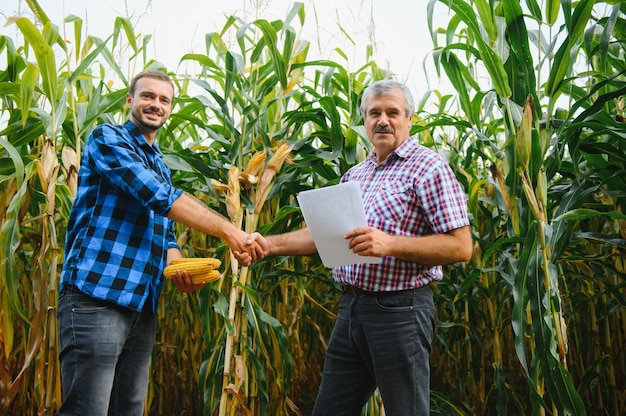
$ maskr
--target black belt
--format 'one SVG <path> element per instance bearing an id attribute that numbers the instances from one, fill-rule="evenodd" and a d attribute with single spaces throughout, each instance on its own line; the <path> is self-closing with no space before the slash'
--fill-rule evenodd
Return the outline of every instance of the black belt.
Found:
<path id="1" fill-rule="evenodd" d="M 376 296 L 378 297 L 383 296 L 387 296 L 396 295 L 402 292 L 406 292 L 406 290 L 396 291 L 383 291 L 379 292 L 373 291 L 367 291 L 359 287 L 351 285 L 342 285 L 343 291 L 344 293 L 348 293 L 355 297 Z M 413 289 L 408 289 L 411 290 Z"/>
<path id="2" fill-rule="evenodd" d="M 84 293 L 80 291 L 75 285 L 71 284 L 65 284 L 62 289 L 61 294 L 68 293 L 77 293 L 81 294 Z"/>

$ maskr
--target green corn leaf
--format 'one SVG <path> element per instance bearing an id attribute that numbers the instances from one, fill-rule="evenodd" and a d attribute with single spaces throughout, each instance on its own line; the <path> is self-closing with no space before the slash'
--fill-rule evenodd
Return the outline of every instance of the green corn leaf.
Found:
<path id="1" fill-rule="evenodd" d="M 591 209 L 586 209 L 580 208 L 578 209 L 574 209 L 564 213 L 555 218 L 554 217 L 554 221 L 560 221 L 583 220 L 596 217 L 606 216 L 615 219 L 626 220 L 626 215 L 620 212 L 616 211 L 612 211 L 604 212 Z"/>
<path id="2" fill-rule="evenodd" d="M 440 63 L 453 86 L 457 92 L 460 105 L 473 123 L 477 122 L 476 116 L 472 111 L 471 102 L 468 89 L 463 76 L 463 65 L 453 52 L 446 49 L 444 50 L 436 51 L 434 54 L 436 60 Z"/>
<path id="3" fill-rule="evenodd" d="M 106 43 L 97 43 L 96 48 L 92 51 L 85 57 L 71 74 L 69 78 L 69 82 L 73 83 L 80 77 L 88 73 L 89 69 L 95 60 L 101 55 L 103 51 L 106 47 Z"/>
<path id="4" fill-rule="evenodd" d="M 25 127 L 27 119 L 28 119 L 31 105 L 33 101 L 33 95 L 39 75 L 39 69 L 31 63 L 27 63 L 27 67 L 22 76 L 20 84 L 21 106 L 22 127 Z"/>
<path id="5" fill-rule="evenodd" d="M 227 332 L 232 335 L 235 334 L 235 328 L 232 322 L 228 318 L 228 311 L 229 307 L 228 300 L 220 293 L 218 293 L 218 298 L 214 304 L 212 304 L 214 312 L 223 317 L 223 323 Z"/>
<path id="6" fill-rule="evenodd" d="M 515 335 L 515 350 L 517 354 L 519 362 L 523 369 L 530 384 L 531 389 L 535 391 L 538 390 L 538 386 L 533 382 L 528 365 L 528 360 L 526 356 L 526 339 L 529 328 L 529 323 L 527 319 L 526 309 L 529 301 L 529 295 L 527 287 L 527 283 L 529 276 L 529 260 L 532 252 L 536 250 L 537 246 L 537 242 L 533 230 L 526 236 L 519 259 L 515 264 L 514 274 L 513 295 L 514 304 L 513 307 L 511 324 Z"/>
<path id="7" fill-rule="evenodd" d="M 519 3 L 514 1 L 504 2 L 503 8 L 506 20 L 507 30 L 507 41 L 511 52 L 506 63 L 508 82 L 512 91 L 512 99 L 519 105 L 523 105 L 529 94 L 533 95 L 535 103 L 540 103 L 536 94 L 536 71 L 534 66 L 533 57 L 529 43 L 529 36 L 525 21 L 524 13 Z"/>
<path id="8" fill-rule="evenodd" d="M 82 42 L 82 35 L 83 21 L 80 17 L 73 15 L 68 15 L 64 21 L 68 23 L 74 23 L 74 53 L 76 61 L 78 62 L 82 56 L 81 49 L 83 47 Z"/>
<path id="9" fill-rule="evenodd" d="M 556 334 L 552 318 L 554 305 L 546 299 L 552 295 L 544 283 L 544 270 L 557 274 L 554 265 L 542 265 L 541 251 L 536 248 L 530 254 L 528 272 L 528 288 L 533 332 L 535 336 L 537 354 L 540 364 L 542 374 L 551 399 L 564 414 L 586 416 L 585 407 L 573 383 L 570 375 L 561 362 L 556 351 L 555 340 Z"/>
<path id="10" fill-rule="evenodd" d="M 24 60 L 18 53 L 16 49 L 13 41 L 11 38 L 4 36 L 0 36 L 0 51 L 6 51 L 6 73 L 9 78 L 2 81 L 17 82 L 19 74 L 25 65 Z M 6 93 L 5 84 L 1 84 L 3 93 Z"/>
<path id="11" fill-rule="evenodd" d="M 127 78 L 118 61 L 109 48 L 102 48 L 101 51 L 101 57 L 106 63 L 108 68 L 122 81 L 127 84 L 128 82 Z M 91 37 L 92 42 L 98 45 L 106 42 L 96 37 Z M 113 75 L 108 75 L 109 79 L 113 79 Z M 107 40 L 107 43 L 112 37 L 111 35 Z M 106 79 L 104 75 L 102 78 Z"/>
<path id="12" fill-rule="evenodd" d="M 551 26 L 555 24 L 557 20 L 561 2 L 560 0 L 546 0 L 545 9 L 546 23 Z"/>
<path id="13" fill-rule="evenodd" d="M 492 6 L 488 0 L 475 0 L 474 4 L 478 12 L 479 17 L 482 24 L 487 34 L 489 44 L 493 44 L 496 40 L 498 36 L 497 26 L 496 25 Z"/>
<path id="14" fill-rule="evenodd" d="M 137 39 L 134 31 L 134 27 L 132 23 L 129 18 L 118 16 L 115 20 L 114 25 L 113 44 L 112 48 L 114 49 L 118 42 L 119 38 L 120 29 L 123 29 L 124 32 L 129 45 L 134 53 L 138 52 Z"/>
<path id="15" fill-rule="evenodd" d="M 342 150 L 344 145 L 344 139 L 341 126 L 341 116 L 337 110 L 337 106 L 334 98 L 330 96 L 324 97 L 320 100 L 320 104 L 324 110 L 325 114 L 330 119 L 330 133 L 332 157 L 338 157 Z"/>
<path id="16" fill-rule="evenodd" d="M 600 47 L 600 62 L 607 64 L 607 59 L 609 46 L 613 36 L 614 31 L 617 21 L 621 14 L 622 3 L 613 5 L 612 11 L 605 25 L 601 35 L 599 49 Z"/>
<path id="17" fill-rule="evenodd" d="M 495 89 L 498 94 L 504 98 L 511 98 L 512 92 L 509 83 L 509 79 L 500 57 L 494 50 L 483 42 L 479 40 L 478 45 L 479 52 L 486 68 L 490 75 Z"/>
<path id="18" fill-rule="evenodd" d="M 478 20 L 476 15 L 474 11 L 469 3 L 462 0 L 439 0 L 444 4 L 452 9 L 455 13 L 458 18 L 466 24 L 473 35 L 479 38 L 481 37 L 481 32 Z"/>
<path id="19" fill-rule="evenodd" d="M 18 148 L 21 146 L 30 144 L 40 136 L 45 133 L 45 129 L 41 119 L 33 118 L 29 118 L 23 127 L 21 121 L 17 121 L 8 125 L 4 130 L 0 131 L 0 134 L 8 136 L 11 143 L 14 147 Z"/>
<path id="20" fill-rule="evenodd" d="M 26 177 L 27 171 L 24 165 L 21 157 L 17 149 L 4 139 L 0 138 L 0 146 L 4 148 L 9 155 L 15 167 L 15 172 L 14 176 L 16 183 L 17 192 L 12 197 L 7 208 L 5 219 L 0 230 L 0 239 L 1 243 L 0 260 L 1 267 L 0 272 L 0 276 L 7 290 L 9 301 L 13 309 L 25 322 L 29 321 L 25 311 L 23 310 L 19 292 L 20 284 L 20 277 L 15 259 L 15 253 L 20 243 L 19 222 L 19 213 L 22 200 L 27 192 L 28 182 Z"/>
<path id="21" fill-rule="evenodd" d="M 462 0 L 454 0 L 450 1 L 440 0 L 444 3 L 449 6 L 462 21 L 467 25 L 472 35 L 480 56 L 492 80 L 495 89 L 498 94 L 505 98 L 511 97 L 511 90 L 509 84 L 508 76 L 505 70 L 500 56 L 484 41 L 477 17 L 470 5 Z"/>
<path id="22" fill-rule="evenodd" d="M 591 0 L 581 0 L 576 6 L 572 18 L 568 20 L 568 36 L 556 53 L 554 60 L 546 86 L 546 94 L 550 97 L 556 96 L 563 81 L 571 66 L 571 55 L 578 47 L 579 40 L 583 33 L 591 15 L 595 1 Z"/>
<path id="23" fill-rule="evenodd" d="M 537 0 L 525 0 L 526 5 L 529 9 L 530 15 L 538 21 L 542 21 L 542 13 L 541 8 Z M 517 1 L 516 4 L 519 4 L 519 1 Z"/>
<path id="24" fill-rule="evenodd" d="M 18 27 L 22 33 L 27 43 L 33 48 L 42 80 L 42 88 L 46 97 L 52 105 L 55 105 L 57 100 L 57 72 L 56 61 L 53 49 L 46 41 L 43 36 L 29 19 L 22 17 L 9 19 L 9 21 L 14 22 Z"/>
<path id="25" fill-rule="evenodd" d="M 275 27 L 266 20 L 261 19 L 254 22 L 255 25 L 261 29 L 266 46 L 271 57 L 271 62 L 275 70 L 275 74 L 278 78 L 282 89 L 286 89 L 288 82 L 286 68 L 287 70 L 287 64 L 278 50 L 277 39 L 277 32 Z"/>

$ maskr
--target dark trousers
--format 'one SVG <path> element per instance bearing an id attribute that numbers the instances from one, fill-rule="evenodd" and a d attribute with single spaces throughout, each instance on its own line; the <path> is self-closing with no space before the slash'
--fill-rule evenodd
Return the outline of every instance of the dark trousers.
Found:
<path id="1" fill-rule="evenodd" d="M 357 296 L 348 292 L 341 295 L 338 315 L 329 342 L 320 389 L 313 412 L 313 416 L 359 416 L 362 408 L 377 387 L 380 392 L 387 416 L 425 416 L 429 414 L 430 392 L 430 375 L 429 358 L 435 325 L 435 312 L 432 289 L 426 287 L 392 294 Z"/>
<path id="2" fill-rule="evenodd" d="M 103 416 L 124 415 L 142 416 L 144 412 L 144 402 L 147 392 L 150 360 L 156 332 L 156 319 L 149 306 L 138 312 L 90 297 L 70 287 L 65 289 L 59 298 L 58 315 L 61 371 L 63 399 L 59 415 Z"/>

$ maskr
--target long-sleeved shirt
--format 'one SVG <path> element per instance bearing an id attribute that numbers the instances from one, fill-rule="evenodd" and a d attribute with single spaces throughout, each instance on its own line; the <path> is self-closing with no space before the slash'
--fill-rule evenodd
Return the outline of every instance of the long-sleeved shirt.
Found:
<path id="1" fill-rule="evenodd" d="M 88 138 L 81 161 L 77 192 L 70 214 L 65 249 L 65 258 L 59 290 L 65 285 L 74 285 L 81 291 L 95 298 L 110 301 L 133 310 L 141 311 L 148 299 L 152 300 L 149 306 L 155 312 L 163 283 L 162 271 L 166 264 L 168 248 L 178 248 L 173 228 L 174 224 L 167 216 L 174 201 L 183 193 L 172 186 L 170 171 L 163 162 L 163 155 L 156 143 L 150 145 L 136 126 L 129 121 L 120 126 L 105 124 L 97 126 Z"/>
<path id="2" fill-rule="evenodd" d="M 410 137 L 389 155 L 383 163 L 378 165 L 375 152 L 371 153 L 367 159 L 348 170 L 342 178 L 342 182 L 357 180 L 360 184 L 368 225 L 392 235 L 405 236 L 420 236 L 444 233 L 470 224 L 467 213 L 467 198 L 447 162 L 436 153 L 419 144 L 416 137 Z M 357 286 L 368 291 L 390 291 L 410 289 L 423 286 L 442 279 L 442 266 L 431 267 L 389 256 L 385 256 L 379 264 L 352 264 L 334 268 L 333 277 L 339 283 Z"/>

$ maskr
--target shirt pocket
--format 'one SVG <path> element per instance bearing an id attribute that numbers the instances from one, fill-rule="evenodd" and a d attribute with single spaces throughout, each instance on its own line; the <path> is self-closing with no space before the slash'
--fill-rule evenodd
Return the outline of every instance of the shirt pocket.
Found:
<path id="1" fill-rule="evenodd" d="M 409 200 L 409 187 L 406 183 L 399 181 L 385 181 L 379 188 L 374 198 L 372 208 L 373 219 L 377 222 L 382 221 L 396 223 L 402 220 L 405 216 Z"/>

